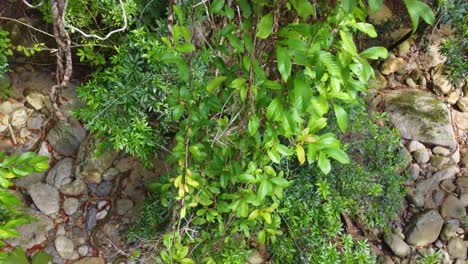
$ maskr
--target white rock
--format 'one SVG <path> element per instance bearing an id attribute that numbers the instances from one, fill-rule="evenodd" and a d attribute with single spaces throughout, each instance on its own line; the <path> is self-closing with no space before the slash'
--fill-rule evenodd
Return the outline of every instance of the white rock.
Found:
<path id="1" fill-rule="evenodd" d="M 87 256 L 89 251 L 89 247 L 86 245 L 82 245 L 78 248 L 78 252 L 80 256 Z"/>
<path id="2" fill-rule="evenodd" d="M 408 147 L 408 151 L 410 152 L 414 152 L 414 151 L 426 149 L 424 145 L 418 141 L 413 140 L 409 143 Z"/>
<path id="3" fill-rule="evenodd" d="M 59 192 L 53 187 L 47 184 L 41 183 L 40 182 L 29 186 L 28 191 L 34 203 L 39 209 L 42 212 L 47 215 L 53 214 L 59 212 Z"/>
<path id="4" fill-rule="evenodd" d="M 86 185 L 82 180 L 78 179 L 75 180 L 75 181 L 68 183 L 64 185 L 60 188 L 60 192 L 61 192 L 66 195 L 77 196 L 75 195 L 80 195 L 86 191 Z"/>
<path id="5" fill-rule="evenodd" d="M 17 129 L 22 127 L 26 124 L 28 116 L 28 113 L 26 109 L 24 108 L 22 108 L 17 110 L 12 113 L 11 120 L 10 122 L 13 127 L 17 128 Z"/>
<path id="6" fill-rule="evenodd" d="M 401 58 L 388 58 L 384 63 L 382 66 L 381 74 L 388 75 L 392 73 L 396 72 L 401 69 L 405 65 L 405 61 Z"/>
<path id="7" fill-rule="evenodd" d="M 40 93 L 37 92 L 33 92 L 26 96 L 26 100 L 28 104 L 32 106 L 35 110 L 39 110 L 43 108 L 44 104 L 43 98 L 44 96 Z"/>
<path id="8" fill-rule="evenodd" d="M 74 254 L 74 244 L 72 240 L 64 236 L 57 236 L 55 240 L 55 247 L 58 253 L 62 258 L 67 260 L 72 259 L 72 258 Z"/>
<path id="9" fill-rule="evenodd" d="M 56 163 L 54 167 L 50 169 L 51 170 L 47 173 L 46 182 L 51 185 L 58 189 L 59 189 L 64 185 L 71 182 L 73 177 L 73 159 L 71 158 L 65 158 Z"/>
<path id="10" fill-rule="evenodd" d="M 433 148 L 432 151 L 434 154 L 447 157 L 451 155 L 451 151 L 449 149 L 439 146 L 437 146 Z"/>
<path id="11" fill-rule="evenodd" d="M 66 214 L 70 216 L 71 215 L 77 210 L 79 206 L 79 202 L 78 199 L 74 198 L 67 198 L 63 203 L 63 209 Z"/>
<path id="12" fill-rule="evenodd" d="M 14 109 L 12 103 L 8 101 L 6 101 L 0 104 L 0 113 L 7 115 L 8 115 L 12 113 Z"/>

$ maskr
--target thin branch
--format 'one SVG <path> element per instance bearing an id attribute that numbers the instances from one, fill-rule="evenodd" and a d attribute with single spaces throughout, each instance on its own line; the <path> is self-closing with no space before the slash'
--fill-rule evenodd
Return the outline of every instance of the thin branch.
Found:
<path id="1" fill-rule="evenodd" d="M 42 6 L 43 2 L 42 0 L 39 4 L 35 5 L 33 5 L 28 2 L 26 1 L 28 0 L 23 0 L 23 3 L 29 7 L 31 8 L 35 8 L 34 9 L 39 7 Z"/>
<path id="2" fill-rule="evenodd" d="M 114 34 L 120 32 L 125 31 L 127 28 L 127 18 L 123 2 L 121 1 L 123 0 L 119 0 L 119 4 L 121 8 L 123 17 L 124 23 L 123 27 L 119 28 L 115 30 L 110 31 L 106 36 L 102 37 L 95 34 L 88 34 L 84 32 L 78 28 L 71 25 L 65 24 L 65 28 L 66 27 L 79 33 L 85 37 L 90 38 L 96 38 L 100 40 L 105 40 L 107 39 Z"/>
<path id="3" fill-rule="evenodd" d="M 49 33 L 34 27 L 26 23 L 16 19 L 7 17 L 0 16 L 0 19 L 5 20 L 7 20 L 15 22 L 30 28 L 34 30 L 44 34 L 53 38 L 55 37 L 55 36 Z"/>

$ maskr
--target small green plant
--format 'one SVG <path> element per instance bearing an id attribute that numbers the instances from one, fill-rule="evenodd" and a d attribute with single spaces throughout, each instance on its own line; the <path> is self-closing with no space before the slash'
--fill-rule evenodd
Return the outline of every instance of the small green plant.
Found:
<path id="1" fill-rule="evenodd" d="M 119 150 L 123 150 L 133 155 L 138 155 L 145 161 L 150 162 L 159 149 L 165 145 L 166 137 L 169 132 L 173 130 L 175 123 L 172 118 L 172 113 L 168 103 L 169 97 L 175 88 L 187 86 L 174 77 L 178 69 L 174 66 L 165 62 L 166 57 L 170 57 L 171 53 L 166 46 L 151 33 L 143 29 L 131 31 L 127 42 L 117 49 L 117 54 L 110 58 L 111 65 L 107 68 L 94 74 L 92 80 L 78 88 L 78 94 L 86 102 L 86 106 L 76 112 L 77 116 L 85 122 L 87 126 L 96 136 L 105 138 L 104 144 Z M 200 69 L 200 74 L 207 70 Z"/>
<path id="2" fill-rule="evenodd" d="M 437 251 L 432 254 L 430 254 L 419 259 L 417 261 L 418 264 L 436 264 L 441 263 L 441 256 L 440 251 Z"/>
<path id="3" fill-rule="evenodd" d="M 6 89 L 9 85 L 7 77 L 6 79 L 6 74 L 9 70 L 8 65 L 8 56 L 10 56 L 14 53 L 11 49 L 9 36 L 9 32 L 2 30 L 0 30 L 0 98 L 2 98 L 6 99 L 9 93 L 10 92 Z"/>
<path id="4" fill-rule="evenodd" d="M 461 0 L 443 0 L 440 6 L 441 12 L 441 22 L 449 24 L 454 31 L 452 35 L 442 44 L 441 53 L 447 57 L 447 63 L 451 76 L 455 79 L 466 79 L 468 72 L 468 17 L 467 13 L 468 9 L 468 2 Z"/>
<path id="5" fill-rule="evenodd" d="M 7 191 L 7 189 L 13 185 L 12 179 L 20 177 L 24 177 L 32 173 L 38 172 L 42 172 L 48 168 L 48 158 L 31 152 L 27 152 L 20 155 L 12 155 L 7 157 L 4 151 L 0 153 L 0 247 L 5 245 L 3 240 L 9 238 L 18 236 L 20 234 L 14 229 L 19 225 L 30 223 L 33 219 L 16 208 L 22 205 L 21 204 L 17 197 Z M 0 260 L 6 257 L 6 252 L 0 252 Z"/>
<path id="6" fill-rule="evenodd" d="M 48 264 L 52 263 L 52 261 L 53 257 L 50 255 L 41 250 L 37 252 L 32 256 L 31 261 L 29 261 L 24 251 L 20 248 L 17 248 L 7 254 L 9 255 L 4 259 L 2 263 L 5 264 Z"/>
<path id="7" fill-rule="evenodd" d="M 45 44 L 43 43 L 36 43 L 32 45 L 34 46 L 29 47 L 25 47 L 20 45 L 16 46 L 16 50 L 19 52 L 23 52 L 26 57 L 30 57 L 37 53 L 38 52 L 42 51 L 45 47 Z"/>
<path id="8" fill-rule="evenodd" d="M 322 263 L 326 264 L 343 263 L 375 263 L 375 258 L 371 253 L 369 245 L 365 240 L 359 241 L 355 240 L 349 234 L 345 234 L 341 218 L 341 213 L 351 207 L 347 198 L 337 195 L 327 181 L 327 176 L 323 177 L 301 169 L 296 176 L 292 187 L 287 189 L 284 204 L 280 211 L 282 223 L 287 231 L 283 236 L 279 236 L 276 242 L 272 244 L 270 250 L 272 255 L 273 263 Z"/>
<path id="9" fill-rule="evenodd" d="M 336 194 L 349 200 L 350 210 L 353 215 L 360 218 L 371 227 L 386 228 L 388 222 L 396 217 L 396 213 L 401 209 L 401 202 L 404 198 L 405 192 L 403 186 L 407 178 L 402 173 L 407 165 L 407 161 L 402 154 L 401 140 L 398 131 L 387 127 L 379 127 L 374 121 L 379 120 L 382 124 L 388 120 L 385 114 L 368 116 L 364 109 L 360 110 L 354 109 L 350 118 L 352 125 L 348 131 L 341 136 L 341 140 L 346 143 L 347 154 L 351 156 L 351 164 L 334 164 L 329 181 Z"/>

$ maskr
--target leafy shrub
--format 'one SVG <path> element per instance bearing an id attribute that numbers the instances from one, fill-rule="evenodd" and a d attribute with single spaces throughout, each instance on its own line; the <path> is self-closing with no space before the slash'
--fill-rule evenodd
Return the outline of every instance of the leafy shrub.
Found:
<path id="1" fill-rule="evenodd" d="M 272 255 L 273 263 L 321 263 L 325 264 L 344 263 L 375 263 L 375 257 L 371 254 L 369 245 L 364 240 L 356 241 L 349 235 L 344 233 L 343 225 L 341 219 L 341 213 L 349 207 L 347 199 L 335 194 L 327 181 L 327 177 L 316 177 L 302 169 L 292 187 L 287 189 L 281 214 L 286 235 L 278 237 L 277 242 L 273 243 L 270 250 Z"/>
<path id="2" fill-rule="evenodd" d="M 365 92 L 374 72 L 367 59 L 386 58 L 387 50 L 382 47 L 374 47 L 359 52 L 353 41 L 354 34 L 361 32 L 373 38 L 377 35 L 373 26 L 365 22 L 366 6 L 361 2 L 345 0 L 331 4 L 327 1 L 292 0 L 273 4 L 263 0 L 253 3 L 243 0 L 230 4 L 217 0 L 207 6 L 211 23 L 222 21 L 222 27 L 215 30 L 206 47 L 196 48 L 191 42 L 190 19 L 185 15 L 188 8 L 173 7 L 175 19 L 170 36 L 159 36 L 142 29 L 132 32 L 129 44 L 124 44 L 113 59 L 112 67 L 99 73 L 79 91 L 88 107 L 77 113 L 96 135 L 106 138 L 116 148 L 150 159 L 164 140 L 164 134 L 175 132 L 174 144 L 167 158 L 174 170 L 151 186 L 167 209 L 149 214 L 156 207 L 150 206 L 142 214 L 148 221 L 140 220 L 139 226 L 165 227 L 163 233 L 140 232 L 147 236 L 163 236 L 152 245 L 158 256 L 157 263 L 244 263 L 251 250 L 274 245 L 285 232 L 281 212 L 287 212 L 284 202 L 294 195 L 286 190 L 293 184 L 291 169 L 298 165 L 305 174 L 322 175 L 332 173 L 332 162 L 346 164 L 350 162 L 336 133 L 327 126 L 333 113 L 340 131 L 346 132 L 351 118 L 347 110 L 349 105 L 357 104 L 360 93 Z M 345 208 L 354 210 L 374 204 L 383 197 L 380 188 L 394 188 L 394 182 L 379 181 L 373 189 L 374 200 L 367 201 L 368 193 L 356 197 L 346 193 L 354 190 L 321 176 L 322 191 L 335 186 L 342 187 L 343 195 L 329 193 L 318 200 L 306 201 L 303 210 L 317 214 L 309 222 L 329 220 L 336 223 L 325 237 L 316 240 L 330 241 L 340 236 L 339 213 Z M 337 250 L 335 245 L 324 251 L 326 258 L 348 261 L 372 261 L 365 243 L 354 242 L 347 236 L 338 239 L 343 246 Z M 361 176 L 369 183 L 379 179 L 369 167 L 370 172 L 358 171 L 348 177 L 350 182 Z M 206 17 L 204 5 L 195 5 L 190 17 L 195 21 Z M 375 208 L 369 208 L 369 222 L 381 223 L 380 212 Z M 430 19 L 429 15 L 416 12 L 412 20 Z M 420 6 L 421 1 L 407 1 Z M 369 1 L 374 8 L 380 4 Z M 145 80 L 157 80 L 146 85 Z"/>
<path id="3" fill-rule="evenodd" d="M 376 119 L 383 123 L 387 120 L 385 114 L 369 116 L 365 111 L 358 111 L 354 110 L 350 118 L 352 125 L 347 133 L 340 138 L 347 143 L 347 152 L 351 159 L 351 164 L 334 164 L 332 171 L 327 178 L 336 194 L 349 200 L 350 208 L 354 215 L 360 218 L 371 227 L 386 228 L 388 221 L 396 218 L 396 214 L 401 208 L 401 203 L 405 194 L 403 185 L 407 179 L 402 173 L 407 165 L 407 161 L 402 153 L 401 139 L 397 130 L 386 127 L 380 127 L 375 123 Z"/>
<path id="4" fill-rule="evenodd" d="M 350 128 L 341 138 L 346 144 L 346 148 L 351 160 L 350 164 L 333 163 L 332 169 L 329 175 L 323 175 L 316 166 L 300 167 L 295 170 L 290 169 L 295 173 L 293 186 L 286 189 L 284 204 L 280 210 L 286 235 L 279 237 L 277 242 L 272 244 L 271 251 L 274 260 L 278 263 L 373 263 L 375 258 L 370 255 L 369 247 L 365 241 L 355 241 L 348 235 L 344 235 L 341 214 L 346 213 L 353 217 L 357 217 L 370 227 L 386 228 L 389 221 L 395 218 L 404 197 L 403 185 L 406 178 L 400 175 L 406 165 L 404 159 L 400 153 L 401 146 L 398 132 L 387 127 L 380 128 L 373 121 L 380 119 L 386 120 L 384 116 L 370 116 L 362 109 L 358 108 L 350 111 Z M 336 122 L 331 122 L 330 130 L 338 130 Z"/>
<path id="5" fill-rule="evenodd" d="M 176 90 L 183 88 L 188 89 L 187 84 L 181 81 L 175 65 L 166 62 L 178 55 L 170 50 L 152 33 L 139 29 L 131 32 L 127 42 L 117 48 L 117 54 L 111 57 L 111 65 L 105 69 L 94 74 L 91 80 L 78 88 L 78 94 L 86 102 L 86 106 L 76 112 L 78 117 L 83 120 L 94 135 L 105 138 L 104 143 L 118 150 L 124 150 L 128 153 L 139 156 L 145 161 L 149 161 L 154 157 L 155 153 L 166 145 L 166 135 L 176 127 L 176 123 L 173 119 L 173 112 L 169 105 L 170 98 Z M 206 70 L 202 64 L 194 60 L 193 66 L 198 72 L 193 76 L 196 80 L 202 78 Z"/>
<path id="6" fill-rule="evenodd" d="M 444 0 L 441 6 L 441 22 L 450 24 L 455 33 L 443 43 L 441 51 L 447 58 L 447 62 L 452 78 L 464 79 L 467 77 L 468 69 L 468 28 L 468 17 L 467 13 L 468 7 L 468 2 L 461 0 Z"/>
<path id="7" fill-rule="evenodd" d="M 1 30 L 0 31 L 0 97 L 7 98 L 8 92 L 7 88 L 9 84 L 5 75 L 8 71 L 8 59 L 7 57 L 12 55 L 13 53 L 10 46 L 9 32 Z"/>
<path id="8" fill-rule="evenodd" d="M 18 236 L 20 234 L 14 229 L 19 225 L 30 223 L 33 219 L 16 209 L 21 203 L 16 196 L 6 191 L 7 188 L 13 185 L 11 180 L 20 177 L 24 177 L 32 173 L 45 171 L 48 168 L 47 157 L 37 155 L 31 152 L 27 152 L 20 155 L 12 155 L 7 157 L 5 152 L 0 152 L 0 247 L 6 244 L 2 241 L 5 239 Z M 0 261 L 5 258 L 7 254 L 4 252 L 0 252 Z"/>

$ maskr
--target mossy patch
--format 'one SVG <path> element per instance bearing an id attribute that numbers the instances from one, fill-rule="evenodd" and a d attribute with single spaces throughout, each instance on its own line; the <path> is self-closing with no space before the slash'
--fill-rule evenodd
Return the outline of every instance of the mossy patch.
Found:
<path id="1" fill-rule="evenodd" d="M 400 111 L 404 114 L 419 117 L 428 120 L 434 123 L 438 123 L 443 122 L 449 120 L 449 116 L 447 110 L 439 100 L 435 97 L 419 91 L 410 90 L 402 93 L 398 96 L 392 98 L 387 102 L 393 105 L 397 105 Z"/>

